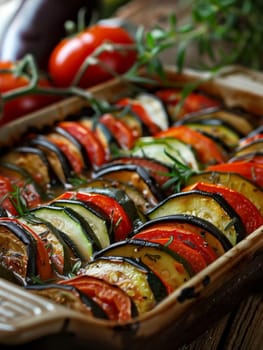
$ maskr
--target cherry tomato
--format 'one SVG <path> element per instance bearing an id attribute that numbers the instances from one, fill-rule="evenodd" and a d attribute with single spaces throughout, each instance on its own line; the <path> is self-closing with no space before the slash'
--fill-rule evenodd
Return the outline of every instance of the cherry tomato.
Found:
<path id="1" fill-rule="evenodd" d="M 120 27 L 114 26 L 101 25 L 97 24 L 83 31 L 72 37 L 66 38 L 59 43 L 54 49 L 50 56 L 49 65 L 49 72 L 51 77 L 56 85 L 64 87 L 71 85 L 73 80 L 82 64 L 96 49 L 106 42 L 123 45 L 132 45 L 134 41 L 130 34 Z M 97 57 L 101 64 L 96 63 L 89 66 L 82 77 L 80 81 L 79 85 L 84 88 L 97 84 L 112 78 L 111 71 L 121 74 L 128 70 L 134 63 L 136 59 L 136 54 L 135 50 L 118 50 L 114 49 L 111 51 L 104 51 Z"/>
<path id="2" fill-rule="evenodd" d="M 0 126 L 29 113 L 33 112 L 58 100 L 58 97 L 53 95 L 35 94 L 28 94 L 23 96 L 17 97 L 5 102 L 3 108 L 3 114 L 1 119 L 0 117 Z M 9 73 L 0 73 L 0 95 L 18 88 L 26 87 L 29 83 L 29 78 L 25 75 L 17 75 L 11 72 Z M 8 69 L 12 69 L 16 63 L 8 62 L 0 62 L 0 70 Z M 50 87 L 51 85 L 47 78 L 39 78 L 39 86 L 44 87 Z"/>

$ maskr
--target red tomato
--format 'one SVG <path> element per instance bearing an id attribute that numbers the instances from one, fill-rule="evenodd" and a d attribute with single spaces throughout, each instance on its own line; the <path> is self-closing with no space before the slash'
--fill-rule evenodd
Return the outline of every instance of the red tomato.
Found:
<path id="1" fill-rule="evenodd" d="M 71 191 L 67 191 L 57 198 L 59 199 L 77 199 L 85 201 L 89 203 L 92 203 L 101 208 L 106 215 L 111 219 L 114 233 L 114 241 L 120 241 L 126 239 L 129 233 L 132 231 L 133 227 L 132 223 L 128 215 L 121 205 L 115 199 L 103 194 L 90 192 L 83 192 L 79 191 L 77 192 Z"/>
<path id="2" fill-rule="evenodd" d="M 246 197 L 241 193 L 229 188 L 219 184 L 212 184 L 208 183 L 198 182 L 182 190 L 186 190 L 184 191 L 195 189 L 209 192 L 220 193 L 237 213 L 240 217 L 246 228 L 247 234 L 251 233 L 263 224 L 263 218 L 260 212 L 252 202 Z"/>
<path id="3" fill-rule="evenodd" d="M 105 150 L 102 144 L 96 135 L 87 127 L 79 122 L 71 121 L 63 121 L 58 124 L 58 126 L 67 131 L 83 145 L 86 151 L 92 166 L 99 166 L 105 163 L 107 155 Z"/>
<path id="4" fill-rule="evenodd" d="M 213 165 L 206 168 L 207 171 L 224 172 L 232 172 L 237 173 L 247 178 L 255 183 L 261 187 L 263 187 L 263 165 L 262 163 L 258 163 L 253 161 L 242 160 L 240 161 L 236 161 L 232 162 Z"/>
<path id="5" fill-rule="evenodd" d="M 47 135 L 47 138 L 57 146 L 64 154 L 68 160 L 74 170 L 76 174 L 81 174 L 85 166 L 83 159 L 80 152 L 72 147 L 71 145 L 70 147 L 70 141 L 69 143 L 64 141 L 62 136 L 62 139 L 59 134 L 54 134 L 50 133 L 52 134 Z"/>
<path id="6" fill-rule="evenodd" d="M 161 236 L 158 236 L 158 232 L 152 231 L 151 233 L 147 232 L 144 236 L 144 240 L 158 243 L 168 247 L 170 249 L 178 254 L 186 260 L 190 265 L 194 273 L 197 273 L 207 267 L 207 263 L 203 257 L 198 251 L 193 248 L 189 246 L 179 239 L 174 238 L 169 231 L 163 231 Z"/>
<path id="7" fill-rule="evenodd" d="M 110 113 L 105 113 L 107 114 L 102 115 L 99 120 L 111 133 L 116 139 L 121 148 L 127 149 L 131 149 L 134 145 L 136 140 L 133 134 L 133 129 L 122 120 L 114 117 L 114 115 Z"/>
<path id="8" fill-rule="evenodd" d="M 82 64 L 99 46 L 106 42 L 123 45 L 132 45 L 134 41 L 130 34 L 120 27 L 101 25 L 98 24 L 88 28 L 75 36 L 64 39 L 56 46 L 50 56 L 49 65 L 49 73 L 56 85 L 65 87 L 71 85 L 73 80 Z M 136 54 L 135 50 L 128 50 L 123 50 L 103 51 L 98 57 L 100 64 L 90 65 L 83 75 L 79 85 L 84 88 L 97 84 L 112 78 L 112 74 L 109 71 L 115 72 L 119 74 L 123 73 L 129 69 L 134 63 L 136 59 Z M 103 67 L 108 67 L 108 70 Z"/>
<path id="9" fill-rule="evenodd" d="M 93 299 L 97 303 L 101 306 L 108 316 L 110 320 L 120 321 L 124 322 L 130 320 L 132 317 L 132 305 L 131 300 L 125 292 L 115 285 L 112 285 L 104 280 L 95 277 L 89 276 L 82 275 L 66 280 L 59 282 L 59 284 L 63 284 L 70 285 L 75 287 L 79 290 Z"/>
<path id="10" fill-rule="evenodd" d="M 244 138 L 245 139 L 240 140 L 239 145 L 241 147 L 247 145 L 252 142 L 255 141 L 263 139 L 263 133 L 258 133 L 260 134 L 256 134 L 252 136 Z"/>
<path id="11" fill-rule="evenodd" d="M 164 223 L 156 224 L 151 227 L 144 229 L 140 232 L 134 235 L 133 238 L 138 239 L 150 240 L 153 239 L 169 239 L 165 242 L 171 243 L 174 241 L 181 241 L 185 245 L 193 249 L 200 254 L 207 266 L 218 258 L 212 249 L 207 243 L 204 238 L 195 232 L 190 230 L 192 228 L 186 229 L 177 226 L 172 222 L 168 223 Z M 190 262 L 191 256 L 186 259 Z M 170 249 L 171 247 L 169 244 L 168 246 Z"/>
<path id="12" fill-rule="evenodd" d="M 53 95 L 35 94 L 28 94 L 23 96 L 12 99 L 4 103 L 3 111 L 3 115 L 0 119 L 0 126 L 31 112 L 35 111 L 58 100 L 58 97 Z M 3 94 L 12 90 L 19 88 L 26 87 L 29 83 L 29 79 L 24 75 L 17 75 L 14 73 L 0 73 L 0 94 Z M 15 64 L 11 62 L 0 62 L 0 69 L 11 69 Z M 49 87 L 51 86 L 48 80 L 44 78 L 40 78 L 39 82 L 39 86 L 44 87 Z"/>
<path id="13" fill-rule="evenodd" d="M 180 111 L 179 116 L 182 116 L 186 114 L 200 111 L 204 109 L 215 107 L 220 107 L 221 103 L 214 98 L 207 96 L 201 94 L 196 92 L 191 92 L 185 99 L 183 103 L 182 108 Z M 182 93 L 180 89 L 166 88 L 168 89 L 163 89 L 156 92 L 157 96 L 166 103 L 170 111 L 173 111 L 173 108 L 181 101 L 182 97 Z"/>
<path id="14" fill-rule="evenodd" d="M 183 126 L 175 126 L 171 127 L 166 130 L 162 131 L 154 136 L 159 137 L 174 137 L 192 146 L 196 151 L 198 155 L 199 159 L 202 163 L 207 165 L 213 163 L 223 163 L 225 160 L 223 153 L 214 141 L 210 138 L 186 126 L 182 125 Z"/>
<path id="15" fill-rule="evenodd" d="M 0 205 L 12 215 L 17 215 L 17 211 L 14 205 L 13 204 L 10 200 L 10 192 L 11 194 L 13 192 L 13 188 L 10 180 L 4 176 L 0 175 Z"/>
<path id="16" fill-rule="evenodd" d="M 142 122 L 148 129 L 151 135 L 154 135 L 161 131 L 161 128 L 155 123 L 153 121 L 151 117 L 145 107 L 139 102 L 130 98 L 128 98 L 124 97 L 117 101 L 116 105 L 122 107 L 129 107 L 132 111 Z"/>

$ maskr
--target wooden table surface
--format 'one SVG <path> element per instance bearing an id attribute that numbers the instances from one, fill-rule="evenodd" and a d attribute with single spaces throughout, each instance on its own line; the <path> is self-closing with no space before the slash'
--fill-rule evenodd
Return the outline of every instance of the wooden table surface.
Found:
<path id="1" fill-rule="evenodd" d="M 186 344 L 179 350 L 213 350 L 217 349 L 232 350 L 263 350 L 263 288 L 256 286 L 256 290 L 249 294 L 233 309 L 222 318 L 214 325 L 190 344 Z M 137 0 L 133 0 L 124 5 L 117 10 L 116 16 L 130 22 L 136 26 L 142 25 L 147 30 L 158 24 L 164 27 L 166 26 L 168 17 L 173 11 L 176 15 L 178 21 L 182 23 L 187 20 L 189 12 L 189 7 L 185 1 L 167 0 Z M 170 64 L 173 60 L 173 56 L 170 52 L 163 57 L 164 62 Z M 188 59 L 187 64 L 193 63 L 196 53 L 193 49 Z"/>

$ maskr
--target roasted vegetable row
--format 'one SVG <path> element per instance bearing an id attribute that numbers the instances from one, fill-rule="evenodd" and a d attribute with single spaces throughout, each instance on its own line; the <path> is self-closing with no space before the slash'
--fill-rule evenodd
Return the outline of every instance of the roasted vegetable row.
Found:
<path id="1" fill-rule="evenodd" d="M 177 90 L 165 89 L 150 93 L 140 93 L 136 97 L 118 101 L 111 111 L 100 116 L 85 116 L 83 111 L 41 132 L 33 131 L 25 135 L 23 144 L 2 153 L 0 161 L 1 216 L 0 221 L 0 275 L 36 293 L 95 317 L 104 318 L 123 322 L 148 311 L 191 277 L 206 267 L 263 224 L 262 127 L 254 128 L 258 121 L 236 112 L 223 109 L 216 100 L 194 93 L 192 103 L 185 101 L 184 114 L 175 120 L 173 115 L 180 94 Z M 211 108 L 198 112 L 204 102 Z M 198 108 L 193 102 L 199 101 Z"/>

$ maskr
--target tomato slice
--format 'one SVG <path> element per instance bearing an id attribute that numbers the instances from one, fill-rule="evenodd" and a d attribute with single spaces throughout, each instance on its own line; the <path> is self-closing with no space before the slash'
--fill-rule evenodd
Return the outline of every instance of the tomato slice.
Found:
<path id="1" fill-rule="evenodd" d="M 185 98 L 183 106 L 185 113 L 190 113 L 203 110 L 208 108 L 217 107 L 221 106 L 221 103 L 217 100 L 211 97 L 203 95 L 202 94 L 193 92 L 194 93 L 191 93 Z"/>
<path id="2" fill-rule="evenodd" d="M 200 111 L 204 109 L 221 106 L 221 103 L 217 100 L 211 97 L 206 96 L 196 92 L 191 92 L 185 99 L 183 103 L 182 108 L 179 113 L 180 118 L 181 117 L 186 114 Z M 166 89 L 158 90 L 155 94 L 163 101 L 165 102 L 169 109 L 174 107 L 181 101 L 182 97 L 182 90 L 178 89 L 168 88 Z"/>
<path id="3" fill-rule="evenodd" d="M 54 143 L 63 153 L 66 157 L 71 165 L 75 172 L 75 173 L 80 174 L 83 170 L 85 166 L 84 167 L 84 162 L 79 151 L 75 149 L 73 145 L 62 136 L 57 133 L 51 133 L 47 135 L 46 134 L 47 139 Z"/>
<path id="4" fill-rule="evenodd" d="M 117 286 L 113 285 L 106 281 L 96 277 L 84 275 L 84 276 L 81 275 L 76 277 L 66 280 L 61 281 L 60 284 L 64 284 L 73 286 L 82 292 L 90 297 L 103 308 L 110 320 L 122 322 L 129 321 L 132 317 L 132 303 L 130 297 L 121 289 Z"/>
<path id="5" fill-rule="evenodd" d="M 205 261 L 206 266 L 211 263 L 217 259 L 217 256 L 210 246 L 207 243 L 205 239 L 198 234 L 193 231 L 178 227 L 172 223 L 164 223 L 156 224 L 152 227 L 145 229 L 138 233 L 133 236 L 133 238 L 149 240 L 152 239 L 165 240 L 164 244 L 167 245 L 171 250 L 173 242 L 179 241 L 193 250 L 195 250 L 203 259 L 196 258 L 199 260 L 198 266 L 202 266 Z M 191 264 L 191 256 L 189 259 L 186 255 L 186 260 Z"/>
<path id="6" fill-rule="evenodd" d="M 240 139 L 239 146 L 241 147 L 246 145 L 254 141 L 263 139 L 263 133 L 258 133 L 260 134 L 251 135 L 253 136 L 246 137 L 241 140 Z"/>
<path id="7" fill-rule="evenodd" d="M 197 151 L 199 160 L 204 164 L 219 163 L 223 163 L 226 159 L 223 153 L 215 142 L 210 138 L 195 130 L 183 125 L 179 126 L 175 126 L 171 127 L 166 130 L 162 131 L 155 136 L 158 137 L 173 137 L 190 145 Z"/>
<path id="8" fill-rule="evenodd" d="M 74 191 L 67 191 L 58 197 L 58 199 L 78 199 L 84 201 L 88 203 L 92 203 L 97 206 L 101 208 L 101 210 L 111 219 L 114 235 L 114 241 L 118 241 L 126 239 L 128 235 L 133 229 L 133 225 L 128 215 L 120 204 L 115 199 L 108 196 L 104 194 L 90 192 Z"/>
<path id="9" fill-rule="evenodd" d="M 14 216 L 18 214 L 16 209 L 9 197 L 10 197 L 10 193 L 14 192 L 13 191 L 13 188 L 10 180 L 4 176 L 0 175 L 0 205 L 12 215 L 14 215 Z"/>
<path id="10" fill-rule="evenodd" d="M 234 209 L 240 217 L 245 227 L 248 235 L 254 231 L 263 224 L 263 217 L 257 208 L 249 199 L 239 192 L 222 185 L 218 184 L 213 184 L 201 182 L 198 182 L 183 189 L 184 191 L 197 189 L 198 190 L 217 193 L 220 193 Z"/>
<path id="11" fill-rule="evenodd" d="M 19 188 L 21 192 L 20 192 L 22 197 L 25 201 L 28 208 L 34 207 L 38 205 L 42 202 L 42 197 L 43 195 L 41 190 L 33 180 L 28 173 L 26 175 L 22 168 L 14 166 L 13 169 L 11 164 L 11 168 L 7 167 L 1 167 L 1 172 L 3 177 L 7 179 L 10 182 L 11 186 L 7 186 L 8 192 L 9 194 L 13 192 L 15 188 Z M 13 215 L 18 215 L 16 208 L 14 212 L 9 212 Z M 1 197 L 1 189 L 0 191 L 0 199 Z M 10 198 L 9 201 L 11 203 Z M 4 195 L 4 189 L 3 192 Z"/>
<path id="12" fill-rule="evenodd" d="M 230 162 L 219 164 L 209 166 L 205 169 L 208 171 L 223 172 L 230 172 L 237 173 L 247 178 L 255 183 L 261 187 L 263 187 L 263 164 L 252 161 L 246 160 L 242 161 L 235 161 L 230 163 Z"/>
<path id="13" fill-rule="evenodd" d="M 74 137 L 84 146 L 90 160 L 92 166 L 99 166 L 103 164 L 106 160 L 106 153 L 103 146 L 99 140 L 93 132 L 88 128 L 83 125 L 79 122 L 71 121 L 63 121 L 59 123 L 59 127 L 67 131 Z"/>
<path id="14" fill-rule="evenodd" d="M 139 118 L 146 126 L 148 129 L 150 134 L 153 135 L 161 131 L 160 127 L 152 121 L 152 119 L 144 107 L 141 103 L 136 101 L 129 98 L 121 98 L 116 104 L 117 106 L 124 107 L 129 107 Z"/>
<path id="15" fill-rule="evenodd" d="M 144 234 L 145 237 L 144 240 L 159 243 L 166 246 L 170 249 L 174 251 L 185 259 L 191 266 L 194 272 L 197 273 L 205 268 L 207 264 L 205 260 L 199 252 L 182 241 L 176 238 L 168 232 L 162 231 L 161 237 L 156 237 L 156 232 L 151 230 L 151 233 Z M 138 236 L 134 238 L 139 238 Z"/>
<path id="16" fill-rule="evenodd" d="M 135 138 L 133 134 L 133 130 L 122 120 L 117 118 L 113 115 L 109 113 L 105 113 L 107 114 L 102 115 L 99 120 L 103 125 L 105 125 L 117 141 L 120 146 L 125 149 L 130 149 L 134 146 L 135 142 Z"/>

